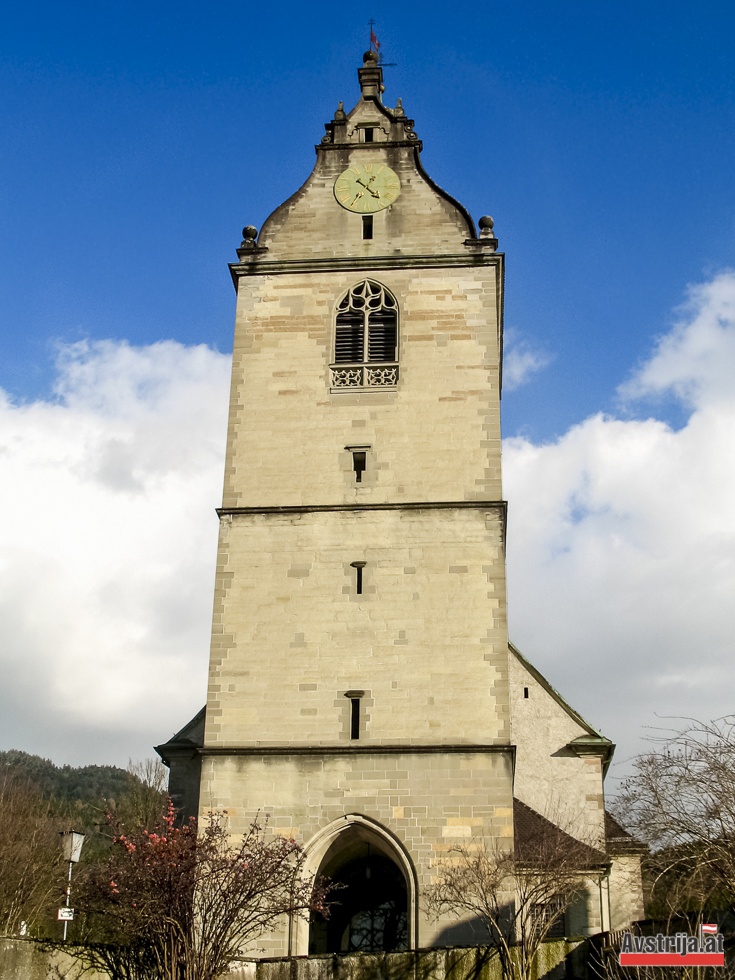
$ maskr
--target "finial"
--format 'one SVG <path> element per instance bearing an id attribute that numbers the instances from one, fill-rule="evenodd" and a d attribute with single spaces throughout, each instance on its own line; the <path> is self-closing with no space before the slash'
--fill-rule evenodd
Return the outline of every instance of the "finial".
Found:
<path id="1" fill-rule="evenodd" d="M 483 216 L 479 219 L 480 237 L 483 238 L 495 238 L 493 231 L 494 225 L 494 221 L 492 217 L 488 216 Z"/>
<path id="2" fill-rule="evenodd" d="M 258 234 L 258 230 L 255 226 L 249 225 L 244 227 L 242 231 L 243 239 L 241 244 L 241 248 L 254 248 L 256 244 L 256 239 Z"/>
<path id="3" fill-rule="evenodd" d="M 337 109 L 334 116 L 335 120 L 343 120 L 347 117 L 344 109 L 344 101 L 339 101 Z"/>
<path id="4" fill-rule="evenodd" d="M 372 48 L 363 54 L 363 66 L 358 69 L 358 76 L 363 98 L 370 98 L 380 100 L 383 89 L 383 75 L 378 52 Z"/>
<path id="5" fill-rule="evenodd" d="M 405 112 L 402 105 L 402 99 L 398 97 L 396 107 L 393 113 L 397 116 L 404 116 Z"/>

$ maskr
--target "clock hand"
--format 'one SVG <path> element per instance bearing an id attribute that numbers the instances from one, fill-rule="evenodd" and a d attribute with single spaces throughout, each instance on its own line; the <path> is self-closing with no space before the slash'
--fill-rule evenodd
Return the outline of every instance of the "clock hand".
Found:
<path id="1" fill-rule="evenodd" d="M 366 183 L 359 178 L 356 179 L 356 183 L 360 184 L 374 197 L 379 197 L 379 193 L 373 190 L 369 185 L 375 178 L 371 177 L 368 183 Z"/>

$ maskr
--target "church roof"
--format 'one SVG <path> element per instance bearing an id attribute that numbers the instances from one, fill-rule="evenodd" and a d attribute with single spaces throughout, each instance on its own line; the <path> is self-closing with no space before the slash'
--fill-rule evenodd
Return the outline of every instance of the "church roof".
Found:
<path id="1" fill-rule="evenodd" d="M 576 711 L 550 683 L 523 655 L 513 644 L 509 642 L 509 649 L 511 653 L 523 666 L 558 705 L 587 733 L 574 739 L 569 743 L 571 748 L 579 754 L 591 754 L 603 756 L 605 773 L 615 751 L 615 745 L 598 731 L 580 714 Z"/>
<path id="2" fill-rule="evenodd" d="M 153 747 L 157 753 L 168 766 L 171 755 L 179 754 L 183 752 L 189 753 L 202 747 L 204 742 L 204 729 L 206 714 L 206 707 L 203 707 L 195 716 L 166 742 Z"/>
<path id="3" fill-rule="evenodd" d="M 634 838 L 613 816 L 607 809 L 605 812 L 605 829 L 609 853 L 616 855 L 640 853 L 647 851 L 646 845 Z"/>
<path id="4" fill-rule="evenodd" d="M 520 862 L 532 866 L 546 866 L 550 868 L 556 863 L 562 866 L 566 857 L 578 869 L 599 867 L 608 863 L 605 854 L 570 835 L 523 802 L 514 797 L 513 803 L 514 815 L 515 858 Z"/>

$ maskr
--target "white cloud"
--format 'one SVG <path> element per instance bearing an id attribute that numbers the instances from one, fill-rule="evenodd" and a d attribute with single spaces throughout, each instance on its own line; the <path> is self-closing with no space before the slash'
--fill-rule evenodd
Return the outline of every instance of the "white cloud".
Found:
<path id="1" fill-rule="evenodd" d="M 0 696 L 0 744 L 45 754 L 65 762 L 98 762 L 150 755 L 152 743 L 164 740 L 201 706 L 205 690 L 217 529 L 214 508 L 220 500 L 230 359 L 203 346 L 187 348 L 170 340 L 141 348 L 108 341 L 60 348 L 55 400 L 15 406 L 4 393 L 0 401 L 0 483 L 5 518 L 0 526 L 0 660 L 4 679 Z"/>
<path id="2" fill-rule="evenodd" d="M 692 409 L 701 409 L 713 403 L 735 401 L 732 370 L 735 359 L 735 271 L 725 271 L 709 282 L 689 288 L 687 302 L 678 310 L 679 318 L 671 331 L 659 339 L 654 355 L 620 389 L 624 397 L 633 398 L 673 393 Z"/>
<path id="3" fill-rule="evenodd" d="M 671 332 L 660 339 L 653 354 L 622 389 L 626 397 L 674 395 L 688 406 L 689 419 L 678 432 L 657 419 L 625 420 L 598 415 L 579 423 L 553 444 L 535 445 L 522 438 L 506 440 L 504 451 L 505 488 L 509 504 L 508 581 L 511 634 L 522 649 L 584 715 L 620 745 L 619 759 L 639 749 L 644 726 L 661 724 L 656 715 L 710 718 L 735 710 L 735 659 L 732 655 L 735 633 L 735 455 L 732 450 L 735 427 L 735 273 L 727 272 L 692 290 Z"/>
<path id="4" fill-rule="evenodd" d="M 510 392 L 527 383 L 534 374 L 548 366 L 552 359 L 543 351 L 535 348 L 526 340 L 520 337 L 517 332 L 506 328 L 504 339 L 503 372 L 503 387 L 506 392 Z"/>

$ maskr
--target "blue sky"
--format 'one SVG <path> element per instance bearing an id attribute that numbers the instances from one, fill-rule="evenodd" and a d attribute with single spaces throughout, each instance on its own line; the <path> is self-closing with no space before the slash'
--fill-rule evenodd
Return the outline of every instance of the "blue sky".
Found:
<path id="1" fill-rule="evenodd" d="M 72 761 L 122 761 L 169 735 L 203 700 L 215 526 L 211 515 L 219 497 L 227 354 L 231 348 L 234 296 L 228 272 L 244 223 L 259 225 L 310 173 L 317 143 L 340 98 L 350 107 L 357 99 L 356 74 L 373 16 L 386 63 L 386 103 L 401 99 L 424 144 L 423 163 L 433 178 L 478 217 L 490 213 L 507 260 L 506 323 L 509 383 L 503 400 L 507 494 L 510 505 L 509 575 L 511 628 L 527 654 L 597 724 L 631 753 L 654 714 L 642 693 L 619 723 L 588 680 L 575 699 L 582 664 L 608 662 L 645 632 L 645 650 L 630 651 L 625 670 L 650 657 L 659 666 L 684 627 L 650 598 L 665 581 L 683 604 L 707 605 L 705 625 L 690 617 L 691 638 L 717 625 L 708 647 L 713 664 L 727 664 L 733 623 L 725 586 L 732 571 L 730 470 L 705 473 L 713 458 L 724 466 L 732 451 L 731 414 L 708 415 L 720 365 L 730 357 L 730 269 L 735 263 L 735 84 L 732 67 L 735 8 L 723 3 L 528 3 L 460 5 L 374 2 L 369 10 L 343 4 L 41 3 L 5 9 L 2 25 L 0 129 L 0 385 L 6 396 L 6 431 L 40 453 L 16 456 L 4 477 L 8 522 L 63 520 L 78 507 L 104 524 L 123 491 L 149 488 L 128 514 L 150 545 L 161 488 L 125 476 L 125 458 L 158 480 L 160 445 L 173 446 L 177 421 L 160 410 L 189 404 L 192 390 L 209 392 L 211 417 L 188 420 L 198 446 L 184 445 L 167 473 L 178 474 L 178 518 L 202 525 L 190 554 L 171 549 L 182 529 L 172 521 L 155 554 L 140 548 L 128 525 L 108 588 L 119 597 L 122 577 L 146 561 L 161 574 L 185 568 L 198 596 L 182 619 L 171 595 L 128 595 L 129 646 L 148 636 L 140 662 L 153 663 L 172 612 L 185 663 L 196 664 L 168 716 L 134 729 L 124 697 L 103 724 L 74 707 L 52 718 L 47 706 L 67 688 L 57 679 L 33 712 L 12 713 L 0 742 Z M 45 593 L 16 595 L 7 655 L 43 674 L 61 628 L 40 634 L 32 612 L 61 578 L 73 579 L 91 529 L 79 516 L 79 531 L 40 564 L 50 570 Z M 691 571 L 674 542 L 697 490 L 702 507 L 721 516 L 715 530 L 695 525 L 691 554 L 712 556 L 700 578 L 707 601 L 686 592 Z M 127 454 L 95 473 L 113 495 L 107 503 L 78 474 L 92 471 L 82 445 L 67 441 L 90 425 L 88 443 L 118 429 Z M 687 690 L 685 638 L 676 673 L 657 704 L 660 714 L 721 712 L 725 703 Z M 639 471 L 629 477 L 637 502 L 620 503 L 627 489 L 600 485 L 600 445 L 621 453 L 618 471 L 647 447 Z M 105 599 L 80 581 L 77 597 L 98 628 L 67 642 L 106 650 Z M 704 447 L 698 476 L 665 527 L 651 531 L 671 488 L 693 481 L 684 448 Z M 631 628 L 611 646 L 610 592 L 621 577 L 640 583 L 619 597 Z M 6 536 L 4 573 L 11 584 L 22 582 L 29 551 L 10 535 Z M 569 650 L 580 588 L 597 609 Z M 532 491 L 564 472 L 556 508 L 544 511 Z M 100 691 L 116 687 L 101 656 L 94 663 Z M 161 685 L 177 662 L 173 648 L 156 666 Z M 688 438 L 705 415 L 718 439 Z M 620 539 L 632 547 L 628 565 L 616 567 Z M 703 349 L 708 350 L 700 374 L 686 373 Z M 568 529 L 575 544 L 558 544 L 559 527 Z M 209 475 L 187 480 L 195 460 Z M 41 555 L 51 530 L 32 546 Z"/>
<path id="2" fill-rule="evenodd" d="M 730 263 L 735 243 L 735 89 L 731 67 L 735 11 L 726 4 L 708 4 L 699 15 L 686 3 L 533 3 L 460 6 L 376 3 L 364 18 L 340 4 L 226 5 L 59 2 L 5 13 L 0 123 L 5 134 L 0 169 L 3 227 L 0 280 L 1 363 L 5 387 L 20 398 L 42 393 L 49 384 L 51 345 L 58 338 L 121 337 L 138 344 L 165 337 L 230 349 L 233 302 L 227 271 L 243 223 L 258 223 L 302 182 L 313 164 L 313 148 L 339 99 L 355 100 L 355 67 L 367 40 L 367 17 L 371 12 L 388 62 L 386 100 L 402 97 L 423 141 L 425 167 L 477 217 L 490 212 L 508 261 L 507 325 L 554 360 L 540 379 L 505 400 L 505 430 L 549 438 L 588 411 L 614 406 L 616 386 L 667 325 L 687 283 Z"/>

